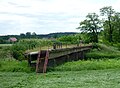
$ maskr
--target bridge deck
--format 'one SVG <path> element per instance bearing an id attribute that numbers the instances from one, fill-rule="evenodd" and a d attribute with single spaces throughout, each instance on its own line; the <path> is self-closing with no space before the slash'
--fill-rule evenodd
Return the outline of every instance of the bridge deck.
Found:
<path id="1" fill-rule="evenodd" d="M 89 46 L 82 46 L 78 47 L 66 48 L 56 49 L 42 50 L 39 52 L 40 51 L 35 52 L 31 52 L 24 55 L 28 57 L 29 66 L 30 65 L 32 64 L 32 61 L 36 61 L 36 62 L 34 65 L 37 65 L 35 64 L 40 62 L 37 62 L 37 61 L 39 54 L 40 52 L 40 57 L 38 58 L 42 61 L 39 63 L 42 63 L 42 70 L 43 70 L 45 62 L 46 57 L 46 53 L 48 50 L 49 54 L 48 59 L 48 65 L 50 61 L 52 61 L 52 65 L 60 62 L 62 63 L 66 61 L 77 60 L 81 58 L 81 59 L 84 58 L 84 54 L 85 52 L 90 50 L 92 47 L 92 45 L 87 45 Z M 40 72 L 39 70 L 38 72 Z"/>

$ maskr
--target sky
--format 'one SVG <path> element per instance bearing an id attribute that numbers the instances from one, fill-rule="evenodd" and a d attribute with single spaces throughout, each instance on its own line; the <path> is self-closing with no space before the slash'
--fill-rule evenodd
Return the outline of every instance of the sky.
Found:
<path id="1" fill-rule="evenodd" d="M 32 32 L 30 33 L 34 32 L 37 34 L 45 34 L 59 32 L 80 32 L 78 31 L 80 30 L 76 29 L 79 25 L 79 23 L 85 19 L 85 17 L 88 13 L 92 13 L 94 12 L 98 14 L 99 16 L 99 9 L 105 6 L 112 6 L 115 11 L 120 12 L 120 0 L 0 0 L 0 35 L 10 35 L 14 34 L 18 35 L 21 33 Z"/>

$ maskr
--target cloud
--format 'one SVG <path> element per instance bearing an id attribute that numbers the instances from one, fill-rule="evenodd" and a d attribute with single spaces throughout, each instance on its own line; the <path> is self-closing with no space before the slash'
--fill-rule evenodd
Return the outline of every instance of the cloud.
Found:
<path id="1" fill-rule="evenodd" d="M 117 8 L 118 10 L 120 1 L 118 0 L 10 0 L 12 1 L 6 0 L 1 0 L 0 3 L 0 26 L 1 34 L 16 34 L 25 33 L 29 31 L 32 32 L 36 32 L 37 34 L 57 32 L 68 32 L 72 31 L 74 32 L 79 31 L 75 28 L 79 26 L 79 22 L 85 19 L 85 17 L 88 13 L 95 12 L 99 14 L 99 9 L 105 6 L 111 6 L 115 7 L 116 10 Z M 12 33 L 11 31 L 12 29 Z"/>

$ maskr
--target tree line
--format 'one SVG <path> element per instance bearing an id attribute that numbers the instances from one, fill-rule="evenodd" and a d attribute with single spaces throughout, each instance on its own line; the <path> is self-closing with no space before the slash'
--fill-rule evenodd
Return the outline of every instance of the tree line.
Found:
<path id="1" fill-rule="evenodd" d="M 10 43 L 8 40 L 9 38 L 14 37 L 18 39 L 18 40 L 25 39 L 37 39 L 48 38 L 46 39 L 53 38 L 58 38 L 62 36 L 73 35 L 78 34 L 75 32 L 61 32 L 57 33 L 43 34 L 36 34 L 35 32 L 31 33 L 32 32 L 27 32 L 25 33 L 20 33 L 20 35 L 12 35 L 0 36 L 0 44 Z"/>

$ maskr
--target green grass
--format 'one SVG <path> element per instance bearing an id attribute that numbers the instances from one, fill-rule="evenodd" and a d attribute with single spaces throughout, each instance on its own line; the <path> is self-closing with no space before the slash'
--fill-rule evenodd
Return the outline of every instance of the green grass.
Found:
<path id="1" fill-rule="evenodd" d="M 10 58 L 11 56 L 10 48 L 12 44 L 0 44 L 0 61 L 1 59 Z"/>
<path id="2" fill-rule="evenodd" d="M 102 44 L 98 44 L 98 49 L 96 49 L 90 50 L 92 51 L 86 54 L 86 58 L 90 58 L 97 59 L 110 58 L 108 59 L 113 58 L 119 58 L 120 56 L 120 50 L 119 52 L 118 48 L 111 46 L 107 46 Z"/>
<path id="3" fill-rule="evenodd" d="M 14 59 L 10 60 L 11 59 L 7 60 L 1 60 L 0 63 L 0 71 L 3 72 L 31 72 L 32 69 L 29 67 L 28 66 L 28 62 L 26 61 L 22 61 L 12 60 Z"/>
<path id="4" fill-rule="evenodd" d="M 104 45 L 100 45 L 99 47 L 99 51 L 98 51 L 95 49 L 91 51 L 88 55 L 88 57 L 91 59 L 86 60 L 71 62 L 66 63 L 62 65 L 48 70 L 52 70 L 52 72 L 49 71 L 48 73 L 44 74 L 36 74 L 36 73 L 31 71 L 31 68 L 28 67 L 27 62 L 28 61 L 22 61 L 22 62 L 15 60 L 0 60 L 0 88 L 120 88 L 120 51 L 116 50 L 118 49 L 113 47 L 108 47 Z M 95 58 L 92 58 L 93 57 Z"/>
<path id="5" fill-rule="evenodd" d="M 111 52 L 97 51 L 93 51 L 91 52 L 86 54 L 86 58 L 100 59 L 103 58 L 110 58 L 108 59 L 112 58 L 116 58 L 120 57 L 120 53 Z"/>
<path id="6" fill-rule="evenodd" d="M 15 72 L 0 72 L 0 88 L 120 88 L 120 70 L 116 69 L 112 69 L 108 70 L 98 70 L 76 71 L 57 71 L 44 74 L 27 73 Z"/>
<path id="7" fill-rule="evenodd" d="M 98 44 L 98 47 L 105 52 L 113 52 L 120 53 L 119 49 L 116 47 L 112 46 L 108 46 L 104 44 Z"/>
<path id="8" fill-rule="evenodd" d="M 64 64 L 60 66 L 56 67 L 53 69 L 51 70 L 64 71 L 74 71 L 89 70 L 96 70 L 111 69 L 119 69 L 120 67 L 120 58 L 116 58 L 112 59 L 104 58 L 105 59 L 97 60 L 93 60 L 95 59 L 83 61 L 79 60 L 81 61 L 69 62 Z"/>
<path id="9" fill-rule="evenodd" d="M 93 59 L 84 61 L 83 59 L 82 61 L 80 60 L 78 61 L 68 62 L 62 65 L 58 66 L 57 67 L 48 69 L 50 71 L 74 71 L 89 70 L 96 70 L 111 69 L 119 69 L 120 67 L 120 58 L 116 58 L 112 59 L 105 58 L 103 59 L 95 60 Z M 0 63 L 0 71 L 5 72 L 29 72 L 36 71 L 28 66 L 28 62 L 26 61 L 9 60 L 1 60 Z"/>
<path id="10" fill-rule="evenodd" d="M 12 46 L 12 44 L 0 44 L 0 47 L 5 46 Z"/>

